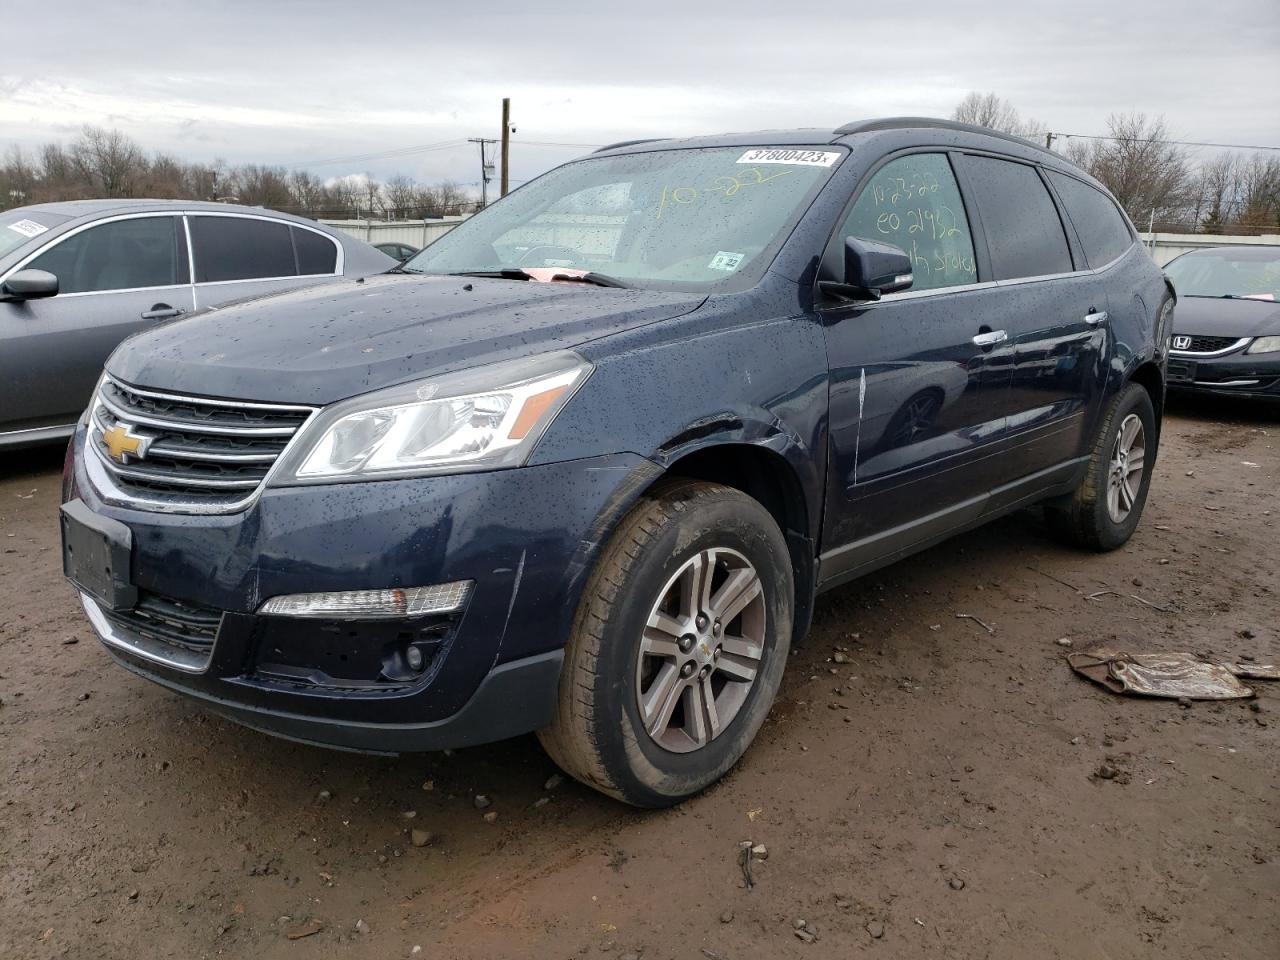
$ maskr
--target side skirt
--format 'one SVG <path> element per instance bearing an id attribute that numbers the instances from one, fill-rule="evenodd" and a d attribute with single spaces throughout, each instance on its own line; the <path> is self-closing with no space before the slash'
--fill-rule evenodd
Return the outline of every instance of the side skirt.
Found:
<path id="1" fill-rule="evenodd" d="M 819 556 L 817 593 L 834 588 L 934 545 L 959 533 L 976 528 L 994 519 L 1041 500 L 1071 492 L 1078 484 L 1087 464 L 1088 457 L 1079 457 L 1046 469 L 904 524 L 823 553 Z"/>

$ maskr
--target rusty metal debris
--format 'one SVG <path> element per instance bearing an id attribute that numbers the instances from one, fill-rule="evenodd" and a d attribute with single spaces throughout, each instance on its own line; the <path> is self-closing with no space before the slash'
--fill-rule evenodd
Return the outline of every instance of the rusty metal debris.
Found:
<path id="1" fill-rule="evenodd" d="M 1280 666 L 1271 664 L 1214 662 L 1186 652 L 1133 653 L 1102 647 L 1070 653 L 1065 659 L 1077 673 L 1118 693 L 1154 697 L 1197 700 L 1216 700 L 1253 697 L 1254 690 L 1240 681 L 1239 676 L 1260 679 L 1280 679 Z"/>

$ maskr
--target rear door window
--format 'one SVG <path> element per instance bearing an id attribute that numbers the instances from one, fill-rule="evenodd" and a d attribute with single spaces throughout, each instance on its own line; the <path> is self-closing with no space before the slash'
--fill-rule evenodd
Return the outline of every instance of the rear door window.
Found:
<path id="1" fill-rule="evenodd" d="M 314 275 L 330 275 L 336 272 L 337 250 L 335 242 L 328 237 L 311 230 L 296 226 L 290 226 L 293 239 L 297 263 L 297 271 L 299 275 L 307 276 Z"/>
<path id="2" fill-rule="evenodd" d="M 1064 229 L 1056 207 L 1038 172 L 1033 166 L 985 156 L 965 156 L 963 160 L 966 181 L 979 210 L 991 260 L 993 279 L 1000 280 L 1050 275 L 1072 272 L 1073 265 Z"/>
<path id="3" fill-rule="evenodd" d="M 60 294 L 95 292 L 180 285 L 188 282 L 187 262 L 179 244 L 180 220 L 172 215 L 118 220 L 91 227 L 68 237 L 27 263 L 26 268 L 45 270 L 58 277 Z"/>
<path id="4" fill-rule="evenodd" d="M 1049 171 L 1048 176 L 1059 196 L 1076 231 L 1090 266 L 1096 268 L 1107 264 L 1123 254 L 1135 241 L 1127 223 L 1111 199 L 1095 188 L 1072 177 Z"/>
<path id="5" fill-rule="evenodd" d="M 851 209 L 840 231 L 841 245 L 849 236 L 892 244 L 901 248 L 912 257 L 914 279 L 911 289 L 927 289 L 973 283 L 977 278 L 972 237 L 963 202 L 947 157 L 940 153 L 924 153 L 905 156 L 891 161 L 880 168 L 866 185 Z"/>
<path id="6" fill-rule="evenodd" d="M 211 215 L 194 215 L 189 218 L 197 283 L 221 282 L 238 280 L 284 278 L 298 275 L 293 242 L 288 224 L 278 221 Z"/>

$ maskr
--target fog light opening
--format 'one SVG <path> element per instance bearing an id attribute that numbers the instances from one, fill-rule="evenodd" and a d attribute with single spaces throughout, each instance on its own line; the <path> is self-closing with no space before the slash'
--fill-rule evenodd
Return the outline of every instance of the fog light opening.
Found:
<path id="1" fill-rule="evenodd" d="M 405 652 L 405 658 L 409 669 L 416 673 L 420 673 L 425 666 L 425 658 L 421 648 L 415 645 L 410 645 Z"/>

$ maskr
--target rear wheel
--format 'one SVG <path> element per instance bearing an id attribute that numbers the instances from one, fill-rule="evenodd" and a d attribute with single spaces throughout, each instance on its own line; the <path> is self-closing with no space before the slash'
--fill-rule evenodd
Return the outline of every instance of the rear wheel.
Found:
<path id="1" fill-rule="evenodd" d="M 589 579 L 567 648 L 557 716 L 538 736 L 553 759 L 572 776 L 627 803 L 651 807 L 672 805 L 714 783 L 737 762 L 761 726 L 780 684 L 790 640 L 793 596 L 792 573 L 786 544 L 775 522 L 759 503 L 739 491 L 714 484 L 684 481 L 655 490 L 629 513 L 607 545 Z"/>
<path id="2" fill-rule="evenodd" d="M 1115 549 L 1127 542 L 1138 525 L 1147 497 L 1157 449 L 1158 434 L 1153 405 L 1146 388 L 1131 382 L 1112 402 L 1103 420 L 1093 446 L 1085 476 L 1076 492 L 1045 504 L 1046 518 L 1052 532 L 1065 542 L 1100 551 Z"/>

